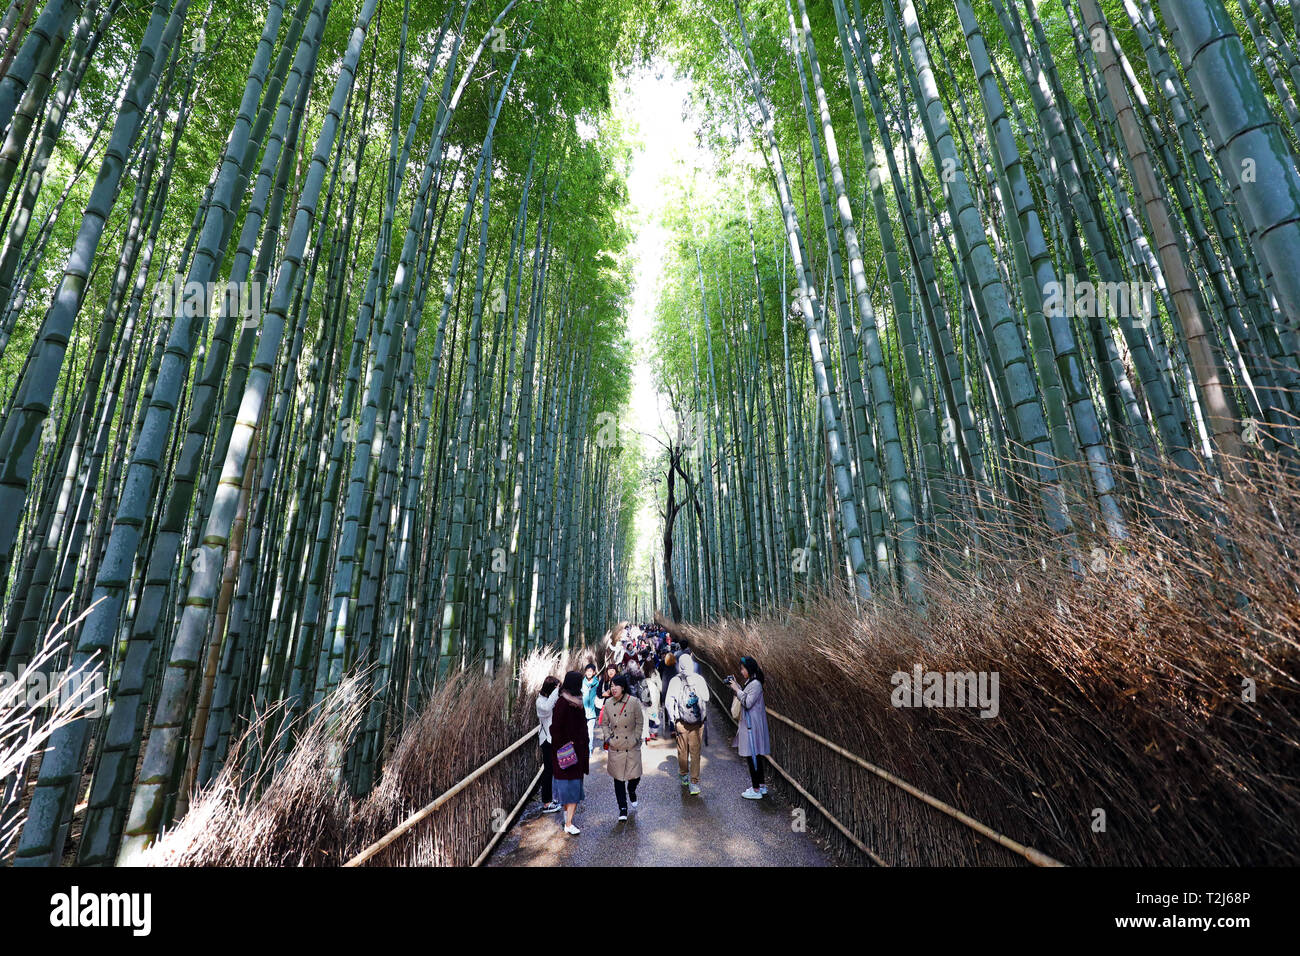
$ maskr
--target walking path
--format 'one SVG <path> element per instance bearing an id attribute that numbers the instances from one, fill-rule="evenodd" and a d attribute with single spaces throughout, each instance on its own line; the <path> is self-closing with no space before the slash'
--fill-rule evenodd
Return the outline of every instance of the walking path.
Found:
<path id="1" fill-rule="evenodd" d="M 582 834 L 572 837 L 563 831 L 563 811 L 542 816 L 536 797 L 518 824 L 507 834 L 489 862 L 489 866 L 830 866 L 830 856 L 806 833 L 794 829 L 801 815 L 770 794 L 761 801 L 744 800 L 739 794 L 750 785 L 746 764 L 730 745 L 732 729 L 723 716 L 710 719 L 709 742 L 702 751 L 701 794 L 693 797 L 679 782 L 675 743 L 659 739 L 643 746 L 643 775 L 638 790 L 639 808 L 619 823 L 613 783 L 606 770 L 604 752 L 598 747 L 591 759 L 590 773 L 585 779 L 585 797 L 574 818 Z"/>

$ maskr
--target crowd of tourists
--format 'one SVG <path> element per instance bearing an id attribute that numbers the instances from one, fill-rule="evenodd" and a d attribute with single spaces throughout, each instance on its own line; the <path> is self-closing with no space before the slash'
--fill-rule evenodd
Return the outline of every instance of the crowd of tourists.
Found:
<path id="1" fill-rule="evenodd" d="M 642 747 L 655 740 L 671 738 L 676 742 L 678 779 L 691 796 L 701 795 L 701 754 L 708 741 L 709 686 L 700 672 L 687 639 L 674 635 L 655 623 L 633 625 L 625 622 L 609 633 L 599 661 L 589 658 L 581 671 L 546 677 L 536 701 L 543 765 L 541 786 L 542 812 L 564 812 L 564 830 L 572 836 L 580 832 L 573 819 L 578 805 L 585 798 L 584 781 L 598 745 L 603 751 L 621 822 L 638 809 L 637 789 L 642 777 Z M 765 675 L 753 657 L 741 657 L 737 675 L 728 675 L 723 681 L 734 696 L 729 709 L 738 731 L 730 743 L 747 762 L 752 785 L 739 795 L 754 801 L 766 796 L 765 766 L 770 744 L 764 698 Z"/>

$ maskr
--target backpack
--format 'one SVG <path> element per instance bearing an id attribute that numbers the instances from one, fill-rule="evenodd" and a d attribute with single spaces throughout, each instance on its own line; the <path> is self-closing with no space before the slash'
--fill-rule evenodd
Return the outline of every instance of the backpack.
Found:
<path id="1" fill-rule="evenodd" d="M 698 696 L 687 675 L 683 674 L 681 678 L 685 687 L 685 693 L 681 708 L 680 718 L 684 723 L 697 724 L 702 722 L 704 718 L 704 708 Z"/>

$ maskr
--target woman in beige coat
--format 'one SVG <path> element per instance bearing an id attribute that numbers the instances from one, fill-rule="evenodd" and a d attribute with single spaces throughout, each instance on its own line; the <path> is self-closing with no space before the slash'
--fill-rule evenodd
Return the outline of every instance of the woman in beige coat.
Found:
<path id="1" fill-rule="evenodd" d="M 606 700 L 603 714 L 605 734 L 606 767 L 614 782 L 620 822 L 627 819 L 630 798 L 631 809 L 637 809 L 636 790 L 642 773 L 641 751 L 644 715 L 642 703 L 630 693 L 630 683 L 626 676 L 620 675 L 613 680 L 610 697 Z"/>

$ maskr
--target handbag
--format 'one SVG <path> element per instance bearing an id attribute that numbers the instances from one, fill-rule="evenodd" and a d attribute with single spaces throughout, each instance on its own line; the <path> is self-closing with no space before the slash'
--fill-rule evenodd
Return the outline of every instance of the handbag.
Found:
<path id="1" fill-rule="evenodd" d="M 567 742 L 556 751 L 556 761 L 558 766 L 562 769 L 567 769 L 575 765 L 578 760 L 573 742 Z"/>

